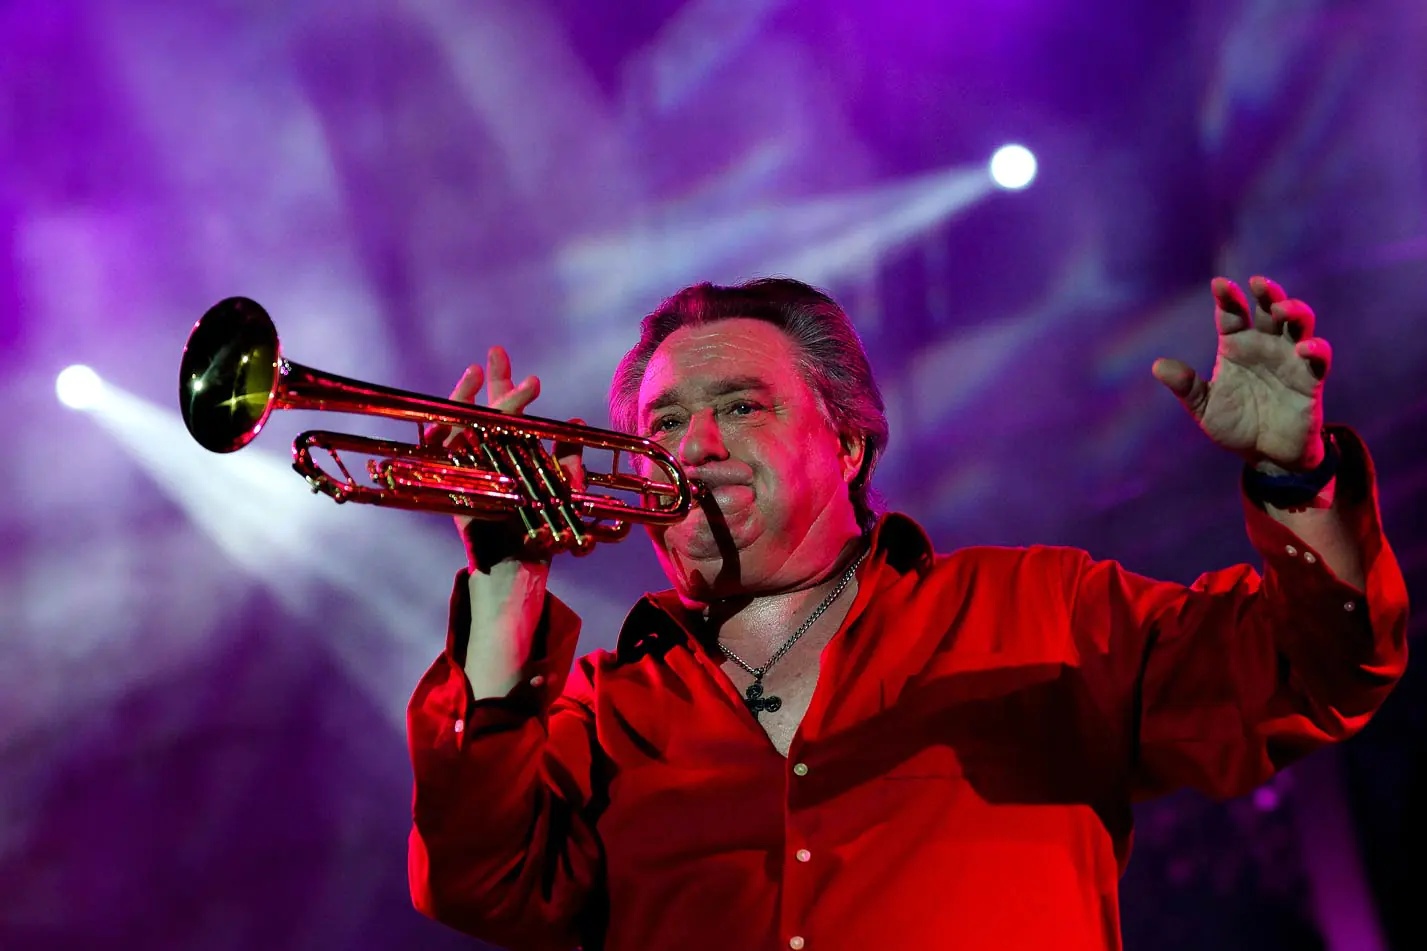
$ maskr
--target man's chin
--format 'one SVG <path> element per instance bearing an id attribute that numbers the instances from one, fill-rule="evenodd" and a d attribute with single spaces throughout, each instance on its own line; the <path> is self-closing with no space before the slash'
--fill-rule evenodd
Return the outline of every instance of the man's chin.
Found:
<path id="1" fill-rule="evenodd" d="M 717 532 L 705 522 L 695 527 L 683 526 L 666 534 L 664 542 L 674 560 L 702 564 L 717 561 L 722 561 L 735 554 L 740 546 L 732 534 Z"/>
<path id="2" fill-rule="evenodd" d="M 729 522 L 718 519 L 712 522 L 697 511 L 680 524 L 668 528 L 656 543 L 663 549 L 668 561 L 682 571 L 719 572 L 727 565 L 736 569 L 740 552 L 752 544 L 758 534 L 752 520 L 746 517 L 736 518 Z"/>

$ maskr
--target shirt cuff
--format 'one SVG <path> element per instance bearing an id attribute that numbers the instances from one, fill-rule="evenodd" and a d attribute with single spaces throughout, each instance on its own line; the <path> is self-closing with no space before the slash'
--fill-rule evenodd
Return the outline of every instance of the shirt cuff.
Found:
<path id="1" fill-rule="evenodd" d="M 1254 499 L 1246 486 L 1241 486 L 1249 539 L 1265 560 L 1266 572 L 1275 576 L 1301 603 L 1305 598 L 1313 607 L 1341 615 L 1366 612 L 1363 592 L 1339 580 L 1322 560 L 1321 554 L 1308 547 L 1291 529 L 1268 514 L 1262 505 Z M 1342 456 L 1335 484 L 1335 508 L 1362 554 L 1365 572 L 1370 572 L 1382 550 L 1383 542 L 1375 490 L 1376 478 L 1371 459 L 1361 439 L 1350 428 L 1331 426 L 1324 429 L 1333 433 Z"/>

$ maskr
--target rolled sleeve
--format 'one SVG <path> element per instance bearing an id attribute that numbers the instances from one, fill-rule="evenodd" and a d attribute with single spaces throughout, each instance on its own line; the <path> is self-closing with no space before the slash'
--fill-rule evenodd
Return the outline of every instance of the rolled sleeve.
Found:
<path id="1" fill-rule="evenodd" d="M 1349 429 L 1333 428 L 1343 454 L 1335 503 L 1362 560 L 1366 581 L 1363 591 L 1339 580 L 1317 552 L 1244 494 L 1248 536 L 1263 558 L 1262 573 L 1245 564 L 1203 574 L 1191 587 L 1141 577 L 1112 562 L 1094 562 L 1082 554 L 1072 561 L 1073 629 L 1086 657 L 1103 651 L 1117 710 L 1122 698 L 1129 709 L 1131 794 L 1138 799 L 1189 786 L 1220 799 L 1244 794 L 1285 766 L 1329 742 L 1347 738 L 1365 726 L 1401 676 L 1406 664 L 1407 595 L 1401 572 L 1381 529 L 1372 463 L 1362 442 Z"/>
<path id="2" fill-rule="evenodd" d="M 1399 565 L 1383 532 L 1376 493 L 1376 477 L 1371 458 L 1361 439 L 1346 427 L 1331 427 L 1343 456 L 1337 480 L 1335 506 L 1362 558 L 1365 582 L 1362 590 L 1339 579 L 1319 554 L 1283 524 L 1271 517 L 1245 492 L 1244 507 L 1249 538 L 1264 560 L 1262 607 L 1273 630 L 1278 650 L 1289 659 L 1293 675 L 1315 707 L 1315 722 L 1332 739 L 1350 735 L 1363 727 L 1406 668 L 1408 597 Z"/>

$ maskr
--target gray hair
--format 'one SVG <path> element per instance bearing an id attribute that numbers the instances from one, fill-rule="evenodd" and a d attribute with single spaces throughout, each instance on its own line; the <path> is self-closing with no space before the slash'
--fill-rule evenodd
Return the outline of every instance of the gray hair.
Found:
<path id="1" fill-rule="evenodd" d="M 798 348 L 798 369 L 818 400 L 822 412 L 838 433 L 861 439 L 865 450 L 860 470 L 848 488 L 859 526 L 869 532 L 880 514 L 880 500 L 870 485 L 871 475 L 887 443 L 889 433 L 884 404 L 861 341 L 847 314 L 829 295 L 803 282 L 784 278 L 763 278 L 732 286 L 702 283 L 680 290 L 642 320 L 640 338 L 617 367 L 609 394 L 610 423 L 621 432 L 636 432 L 638 392 L 650 360 L 661 343 L 679 329 L 734 318 L 760 319 L 780 328 Z"/>

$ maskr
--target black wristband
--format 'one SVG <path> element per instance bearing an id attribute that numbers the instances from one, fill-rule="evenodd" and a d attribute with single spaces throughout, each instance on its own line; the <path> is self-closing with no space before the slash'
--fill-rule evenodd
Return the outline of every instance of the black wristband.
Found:
<path id="1" fill-rule="evenodd" d="M 1278 475 L 1268 475 L 1251 466 L 1246 466 L 1244 480 L 1245 490 L 1254 501 L 1280 509 L 1286 510 L 1304 507 L 1311 503 L 1336 476 L 1341 459 L 1341 454 L 1331 433 L 1323 433 L 1324 458 L 1316 468 L 1307 472 Z"/>
<path id="2" fill-rule="evenodd" d="M 472 569 L 488 575 L 495 563 L 520 556 L 523 552 L 526 544 L 526 534 L 523 523 L 515 514 L 500 519 L 490 520 L 475 520 L 465 532 L 465 542 L 469 565 Z"/>

